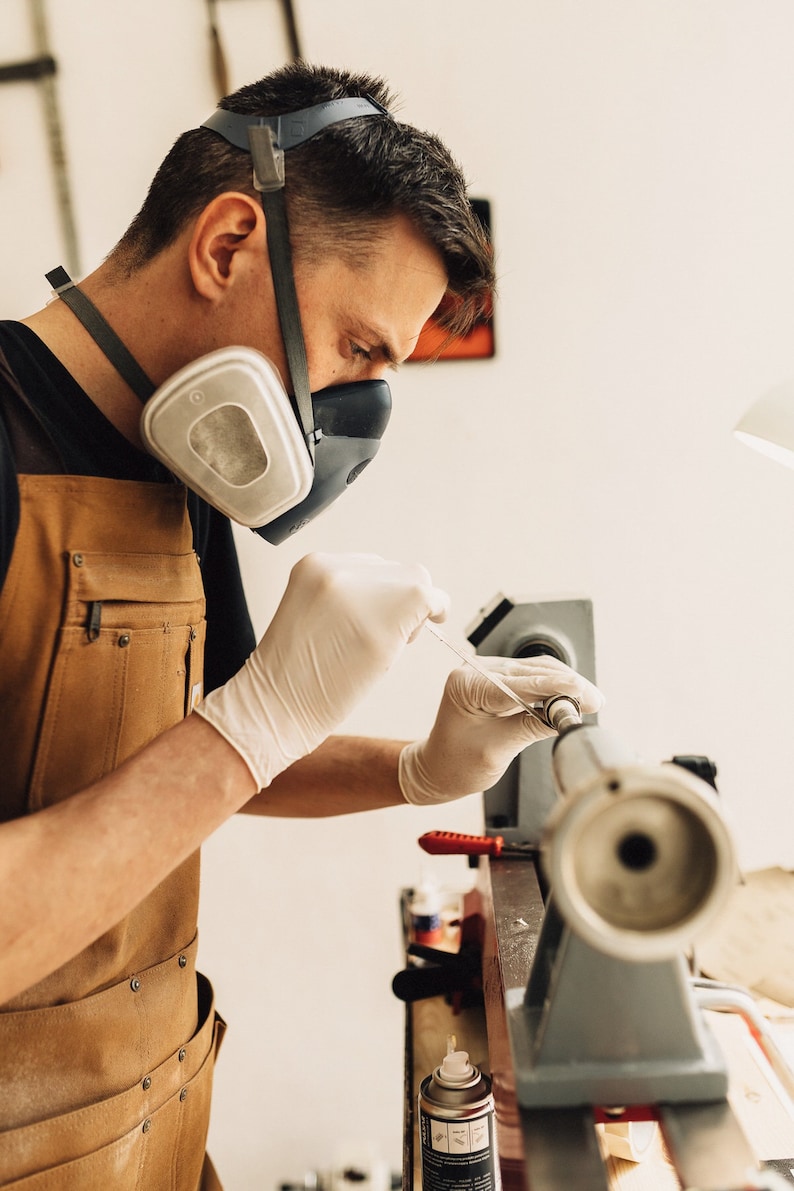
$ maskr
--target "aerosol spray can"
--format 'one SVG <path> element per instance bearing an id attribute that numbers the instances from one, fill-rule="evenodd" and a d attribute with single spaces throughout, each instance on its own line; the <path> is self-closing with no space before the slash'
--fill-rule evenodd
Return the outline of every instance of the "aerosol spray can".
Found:
<path id="1" fill-rule="evenodd" d="M 453 1035 L 448 1041 L 447 1053 L 440 1065 L 421 1082 L 418 1101 L 423 1191 L 501 1191 L 501 1177 L 497 1151 L 494 1106 L 490 1079 L 471 1063 L 467 1052 L 455 1049 L 456 1043 Z"/>

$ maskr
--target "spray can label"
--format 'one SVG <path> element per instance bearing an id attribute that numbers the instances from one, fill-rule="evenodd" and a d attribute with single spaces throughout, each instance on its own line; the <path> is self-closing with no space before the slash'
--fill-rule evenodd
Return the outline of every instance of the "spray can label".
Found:
<path id="1" fill-rule="evenodd" d="M 467 1096 L 457 1109 L 450 1103 L 443 1105 L 433 1103 L 435 1090 L 432 1076 L 422 1083 L 419 1104 L 419 1127 L 421 1150 L 423 1191 L 501 1191 L 501 1177 L 497 1154 L 493 1097 L 489 1093 L 486 1081 L 481 1077 L 476 1103 Z"/>

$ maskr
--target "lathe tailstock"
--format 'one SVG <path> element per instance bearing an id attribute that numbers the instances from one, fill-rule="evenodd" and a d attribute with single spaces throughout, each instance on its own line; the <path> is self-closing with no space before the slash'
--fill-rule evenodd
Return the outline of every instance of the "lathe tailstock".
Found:
<path id="1" fill-rule="evenodd" d="M 498 1115 L 504 1186 L 539 1191 L 606 1191 L 610 1185 L 596 1123 L 658 1121 L 681 1187 L 710 1191 L 771 1188 L 776 1176 L 762 1171 L 727 1101 L 727 1065 L 698 1001 L 690 960 L 692 944 L 723 907 L 738 878 L 733 845 L 710 782 L 677 763 L 649 765 L 591 719 L 588 723 L 564 727 L 545 758 L 536 753 L 530 764 L 546 768 L 538 787 L 544 816 L 538 832 L 541 864 L 518 858 L 480 863 L 479 884 L 483 900 L 483 980 L 489 1055 Z M 522 605 L 503 600 L 503 622 L 491 615 L 486 632 L 472 639 L 482 654 L 549 649 L 594 679 L 590 608 L 585 602 L 560 604 L 564 632 L 555 633 L 555 605 Z M 538 823 L 537 808 L 529 808 L 534 786 L 518 765 L 507 785 L 485 795 L 487 828 L 513 840 L 532 838 L 526 827 Z"/>

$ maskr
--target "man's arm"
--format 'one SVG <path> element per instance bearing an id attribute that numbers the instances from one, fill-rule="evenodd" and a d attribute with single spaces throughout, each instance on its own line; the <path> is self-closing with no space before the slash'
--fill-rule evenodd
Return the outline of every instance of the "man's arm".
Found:
<path id="1" fill-rule="evenodd" d="M 531 743 L 554 734 L 552 729 L 519 709 L 505 693 L 468 665 L 454 670 L 448 678 L 433 728 L 425 740 L 411 743 L 358 737 L 330 737 L 315 751 L 281 772 L 275 780 L 241 809 L 248 813 L 294 817 L 322 817 L 404 804 L 430 805 L 488 789 L 497 782 L 516 756 Z M 499 675 L 524 701 L 532 702 L 556 694 L 566 694 L 578 701 L 584 714 L 598 711 L 604 699 L 591 683 L 555 658 L 544 656 L 530 659 L 479 658 L 480 662 Z"/>
<path id="2" fill-rule="evenodd" d="M 0 825 L 0 1004 L 32 985 L 74 956 L 122 918 L 230 816 L 297 759 L 318 747 L 381 676 L 429 615 L 442 615 L 447 598 L 433 587 L 425 570 L 368 556 L 313 556 L 296 565 L 271 626 L 241 671 L 206 698 L 186 720 L 168 730 L 106 777 L 62 802 Z"/>
<path id="3" fill-rule="evenodd" d="M 243 812 L 256 815 L 303 818 L 334 816 L 406 804 L 398 780 L 398 758 L 406 742 L 363 737 L 335 736 L 329 738 L 310 755 L 298 761 L 276 777 L 266 789 L 261 791 L 241 808 Z"/>
<path id="4" fill-rule="evenodd" d="M 73 797 L 44 810 L 0 825 L 0 1004 L 32 985 L 82 950 L 127 914 L 211 833 L 252 796 L 255 785 L 248 768 L 234 748 L 205 721 L 193 715 L 165 733 L 107 777 Z"/>

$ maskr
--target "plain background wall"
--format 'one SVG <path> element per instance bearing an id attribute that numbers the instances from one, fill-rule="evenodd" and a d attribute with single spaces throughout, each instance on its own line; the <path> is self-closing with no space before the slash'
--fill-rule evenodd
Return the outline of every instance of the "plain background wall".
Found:
<path id="1" fill-rule="evenodd" d="M 295 559 L 311 549 L 364 550 L 423 561 L 454 599 L 448 633 L 462 641 L 465 626 L 497 592 L 543 599 L 588 596 L 594 603 L 599 681 L 609 700 L 601 720 L 651 761 L 691 751 L 713 757 L 744 867 L 791 863 L 791 714 L 794 476 L 735 443 L 730 430 L 755 396 L 794 373 L 794 77 L 790 64 L 794 11 L 788 0 L 531 0 L 515 2 L 296 0 L 304 51 L 309 59 L 383 73 L 402 96 L 401 117 L 440 133 L 459 156 L 476 195 L 491 199 L 500 278 L 495 360 L 405 367 L 393 381 L 396 410 L 377 463 L 333 510 L 279 550 L 241 532 L 241 556 L 256 627 L 264 629 Z M 218 1069 L 211 1147 L 230 1191 L 270 1188 L 309 1169 L 328 1169 L 344 1140 L 373 1146 L 395 1171 L 401 1158 L 402 1010 L 389 988 L 401 961 L 398 892 L 424 875 L 415 838 L 430 828 L 477 829 L 482 816 L 476 796 L 433 812 L 406 808 L 323 822 L 233 820 L 206 846 L 201 958 L 231 1024 Z M 84 273 L 95 267 L 135 213 L 154 169 L 179 131 L 201 121 L 215 107 L 205 6 L 197 0 L 139 0 L 134 6 L 90 0 L 50 0 L 50 23 Z M 63 259 L 38 91 L 32 83 L 0 86 L 0 316 L 23 316 L 47 299 L 43 273 Z M 428 729 L 451 659 L 431 638 L 417 642 L 347 727 L 354 731 L 409 738 Z M 235 86 L 283 62 L 286 52 L 276 0 L 218 0 Z M 24 0 L 1 0 L 0 61 L 24 59 L 32 50 Z M 471 874 L 456 860 L 427 868 L 450 887 L 464 888 Z"/>

